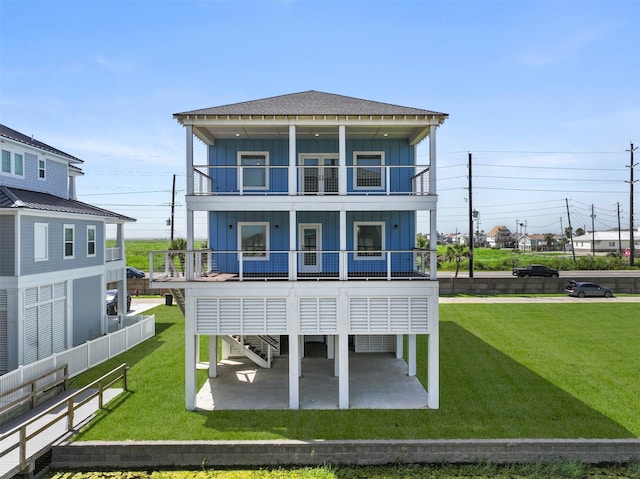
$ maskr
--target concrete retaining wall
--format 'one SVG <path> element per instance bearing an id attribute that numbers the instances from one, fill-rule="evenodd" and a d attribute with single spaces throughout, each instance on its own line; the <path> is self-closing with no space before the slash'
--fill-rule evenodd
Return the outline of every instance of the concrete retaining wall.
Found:
<path id="1" fill-rule="evenodd" d="M 439 278 L 440 294 L 444 295 L 461 294 L 552 294 L 563 293 L 564 289 L 568 282 L 568 278 L 521 278 L 511 277 L 497 278 L 477 277 L 480 273 L 476 273 L 476 277 L 471 279 L 467 278 Z M 579 278 L 582 281 L 590 281 L 612 288 L 617 293 L 640 294 L 640 273 L 637 277 L 600 277 L 596 276 Z M 148 278 L 133 278 L 127 280 L 128 289 L 132 297 L 137 292 L 141 295 L 149 295 L 156 294 L 162 297 L 170 289 L 150 289 Z"/>
<path id="2" fill-rule="evenodd" d="M 53 447 L 51 470 L 132 469 L 181 467 L 189 468 L 212 467 L 232 467 L 341 464 L 360 465 L 411 463 L 474 463 L 478 462 L 505 463 L 532 463 L 557 460 L 576 461 L 589 464 L 608 463 L 625 463 L 640 460 L 640 439 L 600 440 L 525 439 L 521 440 L 453 440 L 301 441 L 291 440 L 269 441 L 197 441 L 191 442 L 173 441 L 77 442 L 60 444 Z"/>
<path id="3" fill-rule="evenodd" d="M 499 278 L 473 277 L 475 278 L 439 278 L 439 285 L 440 295 L 465 294 L 554 294 L 563 293 L 570 278 L 542 278 L 538 277 L 528 278 L 507 277 Z M 585 276 L 578 279 L 582 281 L 588 281 L 612 288 L 615 293 L 640 294 L 640 277 L 630 277 L 626 276 L 612 277 Z"/>

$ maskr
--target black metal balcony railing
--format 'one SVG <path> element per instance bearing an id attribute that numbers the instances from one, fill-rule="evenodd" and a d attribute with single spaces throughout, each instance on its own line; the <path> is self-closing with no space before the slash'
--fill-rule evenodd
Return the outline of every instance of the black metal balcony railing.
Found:
<path id="1" fill-rule="evenodd" d="M 234 281 L 257 280 L 319 280 L 323 279 L 342 280 L 364 280 L 429 279 L 430 254 L 435 252 L 422 249 L 396 251 L 230 251 L 200 250 L 186 251 L 166 250 L 150 252 L 150 281 Z"/>
<path id="2" fill-rule="evenodd" d="M 194 195 L 289 195 L 289 167 L 277 165 L 263 167 L 230 165 L 225 166 L 207 165 L 194 165 L 193 172 Z M 429 165 L 399 165 L 359 166 L 347 165 L 344 189 L 347 195 L 429 195 Z M 295 195 L 331 195 L 340 193 L 339 167 L 334 166 L 296 166 Z"/>

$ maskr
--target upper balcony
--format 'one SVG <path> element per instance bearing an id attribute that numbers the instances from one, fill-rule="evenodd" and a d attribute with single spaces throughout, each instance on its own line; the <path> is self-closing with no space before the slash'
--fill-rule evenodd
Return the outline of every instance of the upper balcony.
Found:
<path id="1" fill-rule="evenodd" d="M 292 167 L 278 165 L 262 166 L 258 165 L 240 166 L 193 165 L 193 195 L 198 196 L 272 196 L 305 195 L 313 196 L 326 195 L 371 196 L 423 196 L 430 195 L 430 167 L 426 165 L 408 165 L 346 166 L 343 174 L 338 166 L 323 164 L 318 160 L 313 164 L 300 165 Z"/>

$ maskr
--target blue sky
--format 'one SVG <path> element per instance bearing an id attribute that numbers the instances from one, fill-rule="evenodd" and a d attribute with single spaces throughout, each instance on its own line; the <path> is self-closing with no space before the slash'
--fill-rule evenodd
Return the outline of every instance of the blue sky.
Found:
<path id="1" fill-rule="evenodd" d="M 468 151 L 473 155 L 473 207 L 480 212 L 480 229 L 487 231 L 498 224 L 516 230 L 516 222 L 526 224 L 528 233 L 558 233 L 567 223 L 567 201 L 573 227 L 591 227 L 592 205 L 597 230 L 618 226 L 618 204 L 623 229 L 629 226 L 630 196 L 630 141 L 640 146 L 640 1 L 340 1 L 284 0 L 279 1 L 149 0 L 0 0 L 0 122 L 84 160 L 85 175 L 77 184 L 79 199 L 139 219 L 126 228 L 127 237 L 168 238 L 172 176 L 177 175 L 176 235 L 185 236 L 184 193 L 184 130 L 172 117 L 173 113 L 290 93 L 314 90 L 445 112 L 451 116 L 438 131 L 439 232 L 468 232 Z M 204 221 L 198 218 L 197 235 L 205 237 Z M 635 205 L 635 226 L 640 226 L 640 205 Z M 426 156 L 427 144 L 423 143 L 418 153 Z"/>

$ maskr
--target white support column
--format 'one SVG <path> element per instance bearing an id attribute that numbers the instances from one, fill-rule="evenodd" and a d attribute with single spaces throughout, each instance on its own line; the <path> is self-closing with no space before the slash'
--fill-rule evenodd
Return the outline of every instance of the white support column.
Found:
<path id="1" fill-rule="evenodd" d="M 208 374 L 211 379 L 217 377 L 217 369 L 218 347 L 218 335 L 209 335 L 209 363 Z"/>
<path id="2" fill-rule="evenodd" d="M 195 320 L 191 306 L 189 291 L 187 288 L 185 291 L 185 406 L 187 410 L 195 410 L 196 406 L 196 372 L 197 360 L 196 353 L 197 349 L 196 346 L 197 336 L 195 332 Z"/>
<path id="3" fill-rule="evenodd" d="M 288 195 L 297 195 L 297 177 L 298 177 L 296 142 L 296 125 L 289 125 L 289 155 L 288 178 Z"/>
<path id="4" fill-rule="evenodd" d="M 298 254 L 296 253 L 297 249 L 297 212 L 293 209 L 289 211 L 289 277 L 289 281 L 293 281 L 297 280 L 297 270 Z"/>
<path id="5" fill-rule="evenodd" d="M 403 356 L 404 344 L 404 340 L 403 342 L 404 336 L 401 334 L 397 334 L 396 337 L 396 353 L 395 355 L 396 359 L 401 359 Z"/>
<path id="6" fill-rule="evenodd" d="M 186 214 L 187 244 L 187 253 L 185 257 L 185 275 L 187 281 L 194 281 L 194 252 L 193 254 L 194 246 L 194 212 L 191 210 L 187 210 Z"/>
<path id="7" fill-rule="evenodd" d="M 346 210 L 340 210 L 339 215 L 339 280 L 347 280 L 348 276 L 348 265 L 347 242 Z"/>
<path id="8" fill-rule="evenodd" d="M 327 335 L 326 337 L 327 353 L 327 359 L 334 359 L 335 357 L 335 342 L 334 335 Z"/>
<path id="9" fill-rule="evenodd" d="M 332 338 L 333 347 L 334 351 L 334 377 L 338 377 L 339 375 L 340 352 L 339 347 L 338 340 L 339 336 L 337 335 L 333 335 Z"/>
<path id="10" fill-rule="evenodd" d="M 439 409 L 439 332 L 436 322 L 436 327 L 431 327 L 431 332 L 428 336 L 428 377 L 427 384 L 428 402 L 427 404 L 430 409 Z"/>
<path id="11" fill-rule="evenodd" d="M 344 333 L 340 333 L 338 336 L 338 349 L 339 371 L 339 409 L 349 409 L 349 362 L 348 339 L 348 334 Z"/>
<path id="12" fill-rule="evenodd" d="M 346 153 L 346 126 L 342 123 L 339 127 L 339 154 L 338 177 L 338 184 L 339 182 L 338 191 L 339 195 L 347 195 L 347 176 Z"/>
<path id="13" fill-rule="evenodd" d="M 194 184 L 193 161 L 193 128 L 191 125 L 187 125 L 185 129 L 186 131 L 186 194 L 191 197 L 194 193 Z"/>
<path id="14" fill-rule="evenodd" d="M 416 375 L 416 334 L 408 334 L 407 337 L 407 356 L 408 372 L 408 376 L 412 377 Z"/>
<path id="15" fill-rule="evenodd" d="M 429 251 L 430 249 L 429 262 L 430 280 L 437 280 L 437 210 L 435 209 L 430 211 L 430 242 Z M 429 195 L 437 195 L 436 178 L 436 166 L 437 162 L 436 157 L 436 125 L 430 126 L 429 141 Z"/>
<path id="16" fill-rule="evenodd" d="M 295 410 L 299 409 L 299 366 L 300 362 L 299 357 L 299 343 L 298 336 L 290 333 L 289 338 L 289 408 Z"/>

